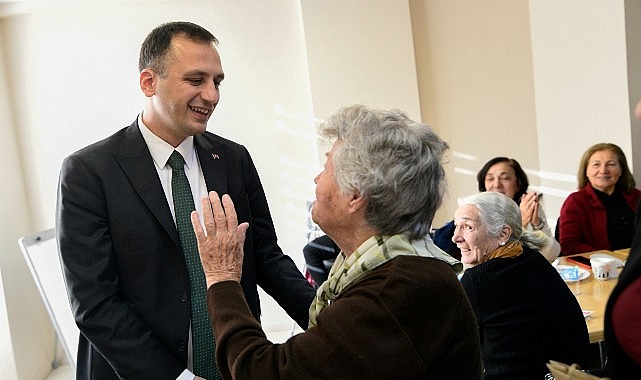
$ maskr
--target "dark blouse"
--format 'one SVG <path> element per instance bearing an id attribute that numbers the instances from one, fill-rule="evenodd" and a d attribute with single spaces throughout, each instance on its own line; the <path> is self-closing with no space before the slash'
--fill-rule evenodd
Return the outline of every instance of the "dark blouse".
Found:
<path id="1" fill-rule="evenodd" d="M 608 238 L 610 245 L 610 250 L 616 250 L 630 247 L 633 235 L 634 217 L 634 211 L 630 209 L 621 191 L 614 191 L 612 195 L 609 195 L 596 189 L 594 189 L 599 199 L 606 209 L 607 219 L 607 228 Z"/>
<path id="2" fill-rule="evenodd" d="M 577 363 L 583 368 L 589 368 L 589 338 L 586 323 L 577 300 L 561 277 L 540 253 L 525 247 L 521 256 L 510 258 L 495 258 L 466 270 L 461 280 L 477 318 L 481 342 L 481 353 L 485 371 L 483 380 L 503 379 L 542 380 L 548 371 L 546 364 L 551 360 L 567 363 Z"/>
<path id="3" fill-rule="evenodd" d="M 328 278 L 330 268 L 335 260 L 341 249 L 332 241 L 330 237 L 326 235 L 322 235 L 304 246 L 303 251 L 306 267 L 314 282 L 314 287 L 317 288 Z"/>

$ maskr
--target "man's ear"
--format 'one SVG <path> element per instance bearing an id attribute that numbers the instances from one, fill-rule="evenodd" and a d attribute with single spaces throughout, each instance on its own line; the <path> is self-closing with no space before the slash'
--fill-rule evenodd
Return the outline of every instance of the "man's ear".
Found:
<path id="1" fill-rule="evenodd" d="M 140 81 L 140 87 L 142 91 L 146 97 L 152 97 L 155 93 L 155 89 L 157 74 L 151 69 L 148 68 L 143 70 L 140 74 L 139 83 Z"/>

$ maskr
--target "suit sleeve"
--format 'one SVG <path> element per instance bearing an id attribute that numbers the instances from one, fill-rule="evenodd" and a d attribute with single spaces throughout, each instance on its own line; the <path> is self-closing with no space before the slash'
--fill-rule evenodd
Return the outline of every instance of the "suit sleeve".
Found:
<path id="1" fill-rule="evenodd" d="M 79 329 L 92 345 L 107 361 L 118 375 L 125 378 L 175 378 L 186 368 L 166 348 L 139 317 L 131 304 L 122 297 L 120 280 L 115 256 L 104 182 L 106 176 L 92 165 L 87 166 L 78 156 L 69 156 L 63 163 L 59 181 L 56 222 L 60 257 L 72 311 Z"/>
<path id="2" fill-rule="evenodd" d="M 251 215 L 250 227 L 252 231 L 254 260 L 256 265 L 257 284 L 262 288 L 276 301 L 301 328 L 307 329 L 309 317 L 309 306 L 315 295 L 314 289 L 303 276 L 291 258 L 283 253 L 277 242 L 276 235 L 266 197 L 258 173 L 248 152 L 246 152 L 248 160 L 248 168 L 246 183 Z"/>

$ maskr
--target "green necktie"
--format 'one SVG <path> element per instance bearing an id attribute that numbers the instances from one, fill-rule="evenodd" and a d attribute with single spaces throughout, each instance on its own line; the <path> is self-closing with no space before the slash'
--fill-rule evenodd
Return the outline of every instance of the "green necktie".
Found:
<path id="1" fill-rule="evenodd" d="M 206 282 L 199 256 L 195 234 L 191 222 L 190 214 L 195 208 L 190 186 L 184 171 L 184 159 L 178 151 L 174 151 L 169 158 L 168 163 L 172 169 L 172 178 L 171 182 L 176 222 L 181 245 L 189 273 L 191 294 L 191 320 L 193 351 L 193 373 L 208 380 L 216 380 L 220 378 L 215 365 L 215 343 L 207 311 L 206 294 Z"/>

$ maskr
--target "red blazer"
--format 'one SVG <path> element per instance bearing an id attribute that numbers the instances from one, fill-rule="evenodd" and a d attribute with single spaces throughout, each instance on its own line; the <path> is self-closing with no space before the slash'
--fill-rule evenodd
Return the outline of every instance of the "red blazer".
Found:
<path id="1" fill-rule="evenodd" d="M 610 250 L 607 229 L 607 220 L 606 209 L 589 183 L 580 190 L 569 195 L 561 208 L 559 224 L 560 245 L 563 255 L 568 255 L 600 250 Z M 641 196 L 641 191 L 635 188 L 627 192 L 622 193 L 630 209 L 634 211 Z"/>

